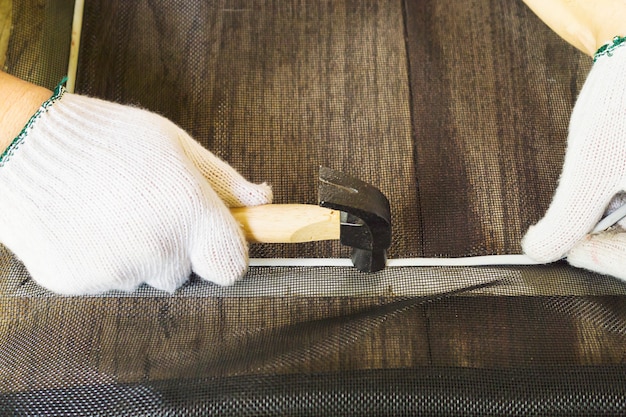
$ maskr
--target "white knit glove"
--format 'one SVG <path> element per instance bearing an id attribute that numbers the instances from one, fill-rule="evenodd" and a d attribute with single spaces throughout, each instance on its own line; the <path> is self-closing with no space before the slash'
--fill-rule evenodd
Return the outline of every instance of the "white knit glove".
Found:
<path id="1" fill-rule="evenodd" d="M 238 225 L 226 206 L 246 206 L 270 203 L 272 196 L 270 186 L 251 184 L 225 163 L 206 150 L 186 133 L 167 119 L 144 110 L 68 93 L 59 88 L 51 99 L 45 103 L 0 159 L 0 241 L 22 261 L 35 281 L 47 289 L 64 294 L 91 294 L 111 290 L 133 290 L 143 282 L 164 291 L 173 291 L 187 280 L 192 271 L 204 279 L 222 285 L 229 285 L 242 276 L 247 268 L 247 244 Z"/>
<path id="2" fill-rule="evenodd" d="M 626 43 L 622 43 L 596 55 L 596 60 L 581 91 L 571 117 L 566 155 L 560 181 L 552 202 L 544 218 L 530 228 L 522 242 L 524 253 L 540 262 L 551 262 L 566 256 L 570 264 L 626 279 L 626 236 L 624 228 L 618 225 L 612 230 L 595 234 L 590 234 L 605 212 L 610 212 L 624 202 L 622 191 L 626 191 Z"/>

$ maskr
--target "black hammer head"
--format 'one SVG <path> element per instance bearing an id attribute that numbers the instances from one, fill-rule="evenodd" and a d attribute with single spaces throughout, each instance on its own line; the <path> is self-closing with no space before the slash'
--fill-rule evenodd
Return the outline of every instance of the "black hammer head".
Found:
<path id="1" fill-rule="evenodd" d="M 328 168 L 322 167 L 319 174 L 320 183 L 318 197 L 320 206 L 341 211 L 341 223 L 340 240 L 343 245 L 352 247 L 351 259 L 356 268 L 364 272 L 375 272 L 384 268 L 386 264 L 386 250 L 391 246 L 391 214 L 389 201 L 381 191 L 369 184 L 340 172 Z"/>

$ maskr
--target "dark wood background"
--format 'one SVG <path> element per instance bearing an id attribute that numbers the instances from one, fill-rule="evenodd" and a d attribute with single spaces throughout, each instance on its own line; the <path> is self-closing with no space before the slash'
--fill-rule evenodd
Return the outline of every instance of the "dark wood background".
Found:
<path id="1" fill-rule="evenodd" d="M 560 173 L 570 111 L 591 63 L 542 24 L 521 1 L 373 1 L 328 0 L 316 2 L 291 1 L 133 2 L 117 0 L 90 3 L 86 11 L 78 81 L 79 92 L 146 107 L 168 116 L 252 180 L 273 184 L 277 202 L 317 203 L 317 167 L 322 165 L 345 171 L 377 186 L 387 194 L 392 204 L 394 236 L 390 257 L 435 256 L 461 256 L 520 253 L 519 242 L 528 226 L 539 219 L 547 207 Z M 273 257 L 309 257 L 346 256 L 337 245 L 302 245 L 255 247 L 253 255 Z"/>
<path id="2" fill-rule="evenodd" d="M 553 34 L 519 1 L 459 0 L 186 1 L 95 0 L 87 2 L 78 79 L 79 92 L 148 108 L 172 119 L 252 180 L 271 182 L 278 202 L 316 203 L 318 165 L 324 165 L 350 173 L 381 188 L 391 199 L 394 219 L 393 257 L 424 256 L 461 256 L 520 253 L 519 241 L 528 226 L 540 218 L 549 203 L 560 172 L 570 111 L 592 63 Z M 136 382 L 214 376 L 332 372 L 434 366 L 507 369 L 583 365 L 615 365 L 624 363 L 626 324 L 625 286 L 618 281 L 557 264 L 545 267 L 410 269 L 352 278 L 366 289 L 395 274 L 424 286 L 425 297 L 396 296 L 392 291 L 364 296 L 304 297 L 296 290 L 309 289 L 305 272 L 281 273 L 294 284 L 295 293 L 240 297 L 194 280 L 174 297 L 143 288 L 135 294 L 114 294 L 91 298 L 57 298 L 35 286 L 18 260 L 0 246 L 0 390 L 7 391 L 118 382 Z M 8 69 L 26 78 L 46 83 L 36 52 L 44 36 L 23 35 L 45 29 L 50 10 L 26 1 L 13 11 L 17 31 L 9 46 Z M 345 256 L 346 251 L 334 243 L 257 247 L 252 250 L 255 256 Z M 335 269 L 323 272 L 330 283 L 355 272 Z M 254 269 L 249 279 L 268 280 L 276 270 Z M 473 290 L 472 281 L 492 284 Z M 63 61 L 61 51 L 46 59 Z"/>

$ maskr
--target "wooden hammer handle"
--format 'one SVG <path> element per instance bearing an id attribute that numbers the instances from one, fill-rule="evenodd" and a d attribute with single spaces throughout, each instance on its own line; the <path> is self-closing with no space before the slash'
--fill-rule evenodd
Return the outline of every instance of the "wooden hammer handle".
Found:
<path id="1" fill-rule="evenodd" d="M 270 243 L 294 243 L 327 240 L 335 240 L 340 238 L 340 211 L 334 210 L 313 205 L 297 204 L 270 204 L 258 206 L 235 208 L 230 209 L 231 213 L 243 228 L 246 238 L 249 242 Z"/>

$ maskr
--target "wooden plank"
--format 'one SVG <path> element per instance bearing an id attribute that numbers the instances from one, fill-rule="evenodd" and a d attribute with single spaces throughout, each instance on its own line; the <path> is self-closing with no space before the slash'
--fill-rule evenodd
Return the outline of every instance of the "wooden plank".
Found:
<path id="1" fill-rule="evenodd" d="M 12 21 L 12 0 L 0 0 L 0 69 L 3 69 L 4 67 L 11 29 Z"/>
<path id="2" fill-rule="evenodd" d="M 173 297 L 32 298 L 28 297 L 2 297 L 0 307 L 5 312 L 0 320 L 0 392 L 6 393 L 29 389 L 63 388 L 84 385 L 243 375 L 265 375 L 336 372 L 370 369 L 408 369 L 426 366 L 464 367 L 493 369 L 620 364 L 626 352 L 623 328 L 626 312 L 624 296 L 541 297 L 454 296 L 435 300 L 336 297 L 332 298 L 267 297 L 245 298 Z"/>
<path id="3" fill-rule="evenodd" d="M 57 85 L 66 74 L 67 70 L 74 0 L 58 0 L 43 2 L 35 0 L 25 0 L 13 3 L 12 12 L 12 32 L 8 46 L 5 65 L 8 72 L 30 82 L 52 89 Z"/>
<path id="4" fill-rule="evenodd" d="M 626 314 L 624 296 L 538 297 L 478 297 L 453 297 L 431 304 L 427 312 L 432 362 L 434 366 L 451 366 L 485 368 L 516 368 L 567 365 L 582 365 L 586 366 L 621 364 L 626 353 L 626 335 L 622 329 Z"/>
<path id="5" fill-rule="evenodd" d="M 426 0 L 406 3 L 407 29 L 413 116 L 416 139 L 415 168 L 419 175 L 419 201 L 421 206 L 423 255 L 448 257 L 520 253 L 520 241 L 527 228 L 541 217 L 549 204 L 562 166 L 569 116 L 577 94 L 591 65 L 590 59 L 579 53 L 551 32 L 520 0 L 503 2 L 487 1 Z"/>
<path id="6" fill-rule="evenodd" d="M 193 297 L 139 297 L 59 298 L 4 297 L 0 301 L 0 309 L 6 313 L 0 319 L 0 393 L 99 384 L 150 381 L 169 379 L 255 374 L 266 375 L 406 367 L 426 365 L 428 360 L 423 301 L 397 301 L 378 298 L 333 298 L 321 299 L 290 297 L 280 298 L 259 297 L 250 299 Z"/>

